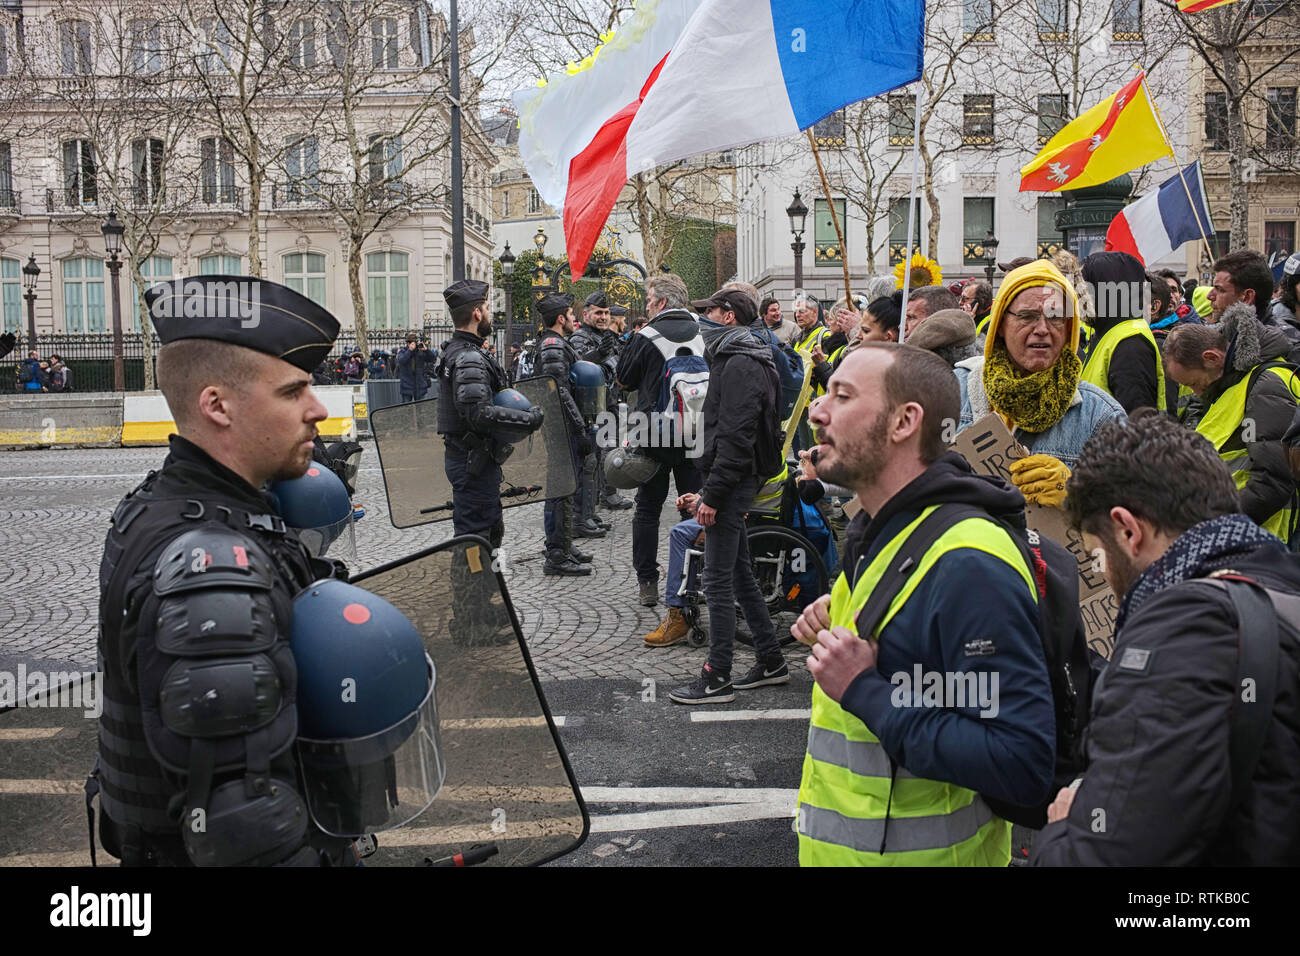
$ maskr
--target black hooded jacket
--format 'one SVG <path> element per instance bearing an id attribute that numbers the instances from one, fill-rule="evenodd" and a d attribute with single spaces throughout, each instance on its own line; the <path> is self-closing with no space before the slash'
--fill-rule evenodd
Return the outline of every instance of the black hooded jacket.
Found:
<path id="1" fill-rule="evenodd" d="M 1094 331 L 1088 357 L 1104 335 L 1119 323 L 1142 317 L 1140 303 L 1144 300 L 1140 292 L 1146 288 L 1145 270 L 1137 259 L 1126 253 L 1112 251 L 1095 253 L 1083 262 L 1083 278 L 1099 290 L 1095 293 L 1098 314 L 1091 323 Z M 1155 348 L 1145 338 L 1133 335 L 1119 343 L 1112 354 L 1108 370 L 1106 388 L 1128 414 L 1141 407 L 1157 407 L 1158 391 L 1158 367 L 1161 360 Z M 1113 307 L 1127 305 L 1127 310 Z M 1113 283 L 1115 287 L 1109 287 L 1104 283 Z"/>
<path id="2" fill-rule="evenodd" d="M 710 338 L 704 352 L 709 366 L 709 385 L 703 408 L 703 448 L 698 467 L 705 477 L 701 493 L 703 503 L 715 509 L 725 503 L 745 478 L 767 479 L 771 474 L 762 474 L 761 462 L 775 454 L 779 470 L 781 439 L 780 421 L 781 389 L 770 346 L 761 340 L 748 327 L 734 327 Z"/>

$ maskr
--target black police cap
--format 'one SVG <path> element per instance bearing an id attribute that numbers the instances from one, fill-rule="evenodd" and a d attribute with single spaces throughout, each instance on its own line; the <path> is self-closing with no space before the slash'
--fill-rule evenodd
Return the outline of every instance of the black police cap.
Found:
<path id="1" fill-rule="evenodd" d="M 443 295 L 449 309 L 454 310 L 463 306 L 471 306 L 487 300 L 489 288 L 487 283 L 480 280 L 464 279 L 456 282 L 444 290 Z"/>
<path id="2" fill-rule="evenodd" d="M 539 312 L 547 324 L 551 324 L 556 317 L 564 313 L 573 306 L 574 299 L 573 295 L 568 293 L 552 293 L 542 298 L 538 303 Z"/>
<path id="3" fill-rule="evenodd" d="M 605 291 L 597 290 L 589 295 L 585 301 L 585 306 L 601 309 L 610 308 Z"/>
<path id="4" fill-rule="evenodd" d="M 625 316 L 629 314 L 629 311 L 626 307 L 619 305 L 610 306 L 611 315 L 616 316 Z"/>
<path id="5" fill-rule="evenodd" d="M 145 301 L 161 344 L 188 339 L 211 339 L 268 353 L 310 373 L 328 356 L 339 331 L 339 322 L 331 313 L 302 294 L 280 284 L 263 279 L 245 276 L 205 275 L 159 282 L 145 292 Z"/>

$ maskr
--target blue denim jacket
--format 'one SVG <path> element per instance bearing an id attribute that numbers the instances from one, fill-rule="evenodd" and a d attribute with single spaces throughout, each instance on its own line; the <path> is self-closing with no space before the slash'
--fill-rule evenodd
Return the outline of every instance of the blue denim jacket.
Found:
<path id="1" fill-rule="evenodd" d="M 1118 402 L 1105 391 L 1087 382 L 1080 382 L 1065 415 L 1054 425 L 1042 432 L 1034 433 L 1017 428 L 1013 436 L 1033 453 L 1052 455 L 1073 470 L 1084 445 L 1098 427 L 1108 421 L 1126 418 L 1125 412 Z M 954 369 L 961 391 L 961 415 L 959 430 L 963 430 L 993 410 L 985 393 L 982 376 L 985 359 L 981 356 L 961 361 Z"/>

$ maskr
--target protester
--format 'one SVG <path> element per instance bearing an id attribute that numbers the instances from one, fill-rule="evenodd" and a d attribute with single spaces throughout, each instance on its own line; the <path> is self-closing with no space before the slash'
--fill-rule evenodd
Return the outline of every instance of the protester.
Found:
<path id="1" fill-rule="evenodd" d="M 798 293 L 795 298 L 793 305 L 798 332 L 792 343 L 797 352 L 810 354 L 813 347 L 820 343 L 824 336 L 830 334 L 825 321 L 824 306 L 817 298 L 808 293 Z"/>
<path id="2" fill-rule="evenodd" d="M 897 341 L 901 316 L 901 299 L 902 291 L 872 300 L 863 316 L 860 332 L 860 338 L 863 342 L 874 341 Z"/>
<path id="3" fill-rule="evenodd" d="M 779 300 L 769 296 L 761 300 L 759 307 L 759 316 L 766 325 L 783 345 L 792 346 L 795 339 L 799 332 L 799 328 L 793 321 L 783 317 Z"/>
<path id="4" fill-rule="evenodd" d="M 1049 797 L 1055 761 L 1054 702 L 1038 630 L 1037 589 L 1027 563 L 1002 521 L 1023 523 L 1024 498 L 1002 480 L 976 475 L 962 456 L 947 451 L 946 425 L 959 415 L 960 396 L 950 368 L 934 354 L 906 345 L 869 342 L 851 354 L 832 378 L 829 395 L 812 413 L 820 438 L 813 454 L 820 479 L 852 488 L 864 508 L 849 525 L 841 573 L 831 593 L 808 606 L 791 632 L 813 650 L 808 662 L 814 681 L 811 726 L 800 789 L 797 824 L 801 865 L 1007 865 L 1011 857 L 1010 824 L 993 814 L 984 796 L 1028 807 Z M 988 516 L 959 522 L 930 546 L 881 625 L 863 634 L 858 623 L 869 597 L 923 514 L 946 502 L 970 503 Z M 997 682 L 996 706 L 970 699 L 922 701 L 919 687 L 900 695 L 900 682 L 917 674 L 956 675 L 987 688 Z"/>
<path id="5" fill-rule="evenodd" d="M 405 346 L 398 351 L 396 358 L 399 382 L 399 391 L 403 402 L 419 401 L 425 397 L 428 385 L 425 372 L 435 363 L 428 353 L 425 343 L 413 332 L 407 334 Z"/>
<path id="6" fill-rule="evenodd" d="M 1253 250 L 1240 250 L 1228 254 L 1215 261 L 1213 283 L 1207 295 L 1211 305 L 1214 325 L 1221 322 L 1223 314 L 1228 307 L 1239 302 L 1250 305 L 1254 309 L 1259 320 L 1267 326 L 1269 307 L 1274 285 L 1271 271 L 1264 256 Z"/>
<path id="7" fill-rule="evenodd" d="M 1279 284 L 1280 294 L 1272 303 L 1270 309 L 1270 324 L 1280 327 L 1284 325 L 1300 330 L 1300 251 L 1291 255 L 1284 263 Z"/>
<path id="8" fill-rule="evenodd" d="M 917 326 L 929 316 L 942 310 L 959 308 L 959 299 L 943 286 L 923 286 L 910 291 L 905 311 L 906 321 L 904 341 L 909 337 Z"/>
<path id="9" fill-rule="evenodd" d="M 1085 442 L 1103 422 L 1125 416 L 1122 407 L 1102 389 L 1081 380 L 1082 366 L 1076 352 L 1079 334 L 1078 307 L 1074 290 L 1057 268 L 1045 260 L 1036 260 L 1007 274 L 994 300 L 984 356 L 958 362 L 955 372 L 962 392 L 959 431 L 995 411 L 1032 455 L 1010 464 L 1011 479 L 1031 503 L 1057 506 L 1064 497 L 1064 483 Z"/>
<path id="10" fill-rule="evenodd" d="M 1192 300 L 1193 310 L 1202 320 L 1217 321 L 1213 316 L 1213 307 L 1208 294 L 1213 290 L 1208 286 L 1195 286 L 1192 293 Z"/>
<path id="11" fill-rule="evenodd" d="M 816 395 L 825 394 L 826 385 L 847 349 L 856 342 L 863 318 L 862 313 L 868 303 L 855 296 L 855 308 L 847 308 L 847 300 L 843 299 L 837 301 L 832 308 L 829 328 L 833 329 L 810 352 L 812 363 L 811 373 L 816 386 Z"/>
<path id="12" fill-rule="evenodd" d="M 58 353 L 52 353 L 50 357 L 48 389 L 51 392 L 69 392 L 73 391 L 71 373 Z"/>
<path id="13" fill-rule="evenodd" d="M 1261 618 L 1241 619 L 1230 590 L 1262 595 L 1246 583 L 1202 584 L 1216 573 L 1251 579 L 1292 604 L 1300 597 L 1300 568 L 1279 542 L 1238 512 L 1237 492 L 1208 443 L 1157 414 L 1145 413 L 1102 427 L 1085 446 L 1068 485 L 1067 509 L 1089 552 L 1105 556 L 1101 571 L 1120 602 L 1113 653 L 1095 690 L 1086 740 L 1086 770 L 1076 788 L 1061 789 L 1031 855 L 1032 865 L 1093 866 L 1300 865 L 1300 817 L 1294 810 L 1300 789 L 1300 697 L 1300 645 L 1285 635 L 1273 668 L 1252 666 L 1255 651 L 1283 636 L 1260 626 Z M 1249 728 L 1266 686 L 1277 687 L 1271 713 L 1261 714 L 1255 732 Z M 1295 614 L 1265 603 L 1266 617 L 1283 613 L 1294 626 Z M 1174 334 L 1200 331 L 1188 325 Z"/>
<path id="14" fill-rule="evenodd" d="M 361 350 L 356 350 L 346 358 L 343 364 L 343 370 L 347 384 L 359 384 L 364 381 L 366 365 Z"/>
<path id="15" fill-rule="evenodd" d="M 979 342 L 974 316 L 971 312 L 959 308 L 942 310 L 927 317 L 915 330 L 908 343 L 935 353 L 951 366 L 955 366 L 958 362 L 979 356 L 983 350 Z"/>
<path id="16" fill-rule="evenodd" d="M 1152 274 L 1169 288 L 1172 298 L 1173 310 L 1181 320 L 1187 318 L 1193 311 L 1191 305 L 1186 302 L 1182 284 L 1178 278 L 1177 273 L 1170 269 L 1159 269 Z"/>
<path id="17" fill-rule="evenodd" d="M 389 377 L 389 372 L 386 360 L 387 358 L 387 353 L 381 350 L 374 350 L 371 354 L 370 358 L 367 364 L 367 374 L 370 379 L 384 379 Z"/>
<path id="18" fill-rule="evenodd" d="M 1092 254 L 1083 263 L 1083 277 L 1093 292 L 1097 312 L 1092 322 L 1093 335 L 1085 352 L 1082 379 L 1108 391 L 1128 413 L 1139 407 L 1165 408 L 1165 378 L 1158 348 L 1147 318 L 1145 303 L 1148 284 L 1143 264 L 1128 252 L 1104 251 Z"/>
<path id="19" fill-rule="evenodd" d="M 1151 330 L 1158 348 L 1163 356 L 1164 344 L 1170 330 L 1178 324 L 1203 324 L 1199 316 L 1189 306 L 1185 310 L 1185 314 L 1181 316 L 1174 304 L 1181 294 L 1173 291 L 1178 283 L 1168 281 L 1159 274 L 1152 274 L 1149 278 L 1151 305 Z M 1191 389 L 1168 378 L 1166 382 L 1166 399 L 1164 409 L 1167 413 L 1176 418 L 1180 417 L 1180 409 L 1185 408 L 1193 396 Z"/>
<path id="20" fill-rule="evenodd" d="M 37 350 L 31 349 L 27 358 L 18 363 L 17 372 L 17 391 L 42 391 L 46 389 L 41 370 L 41 363 Z"/>
<path id="21" fill-rule="evenodd" d="M 977 334 L 986 334 L 993 297 L 993 287 L 988 281 L 980 279 L 970 279 L 963 285 L 960 297 L 960 307 L 972 316 L 976 324 Z"/>
<path id="22" fill-rule="evenodd" d="M 1183 425 L 1195 430 L 1210 442 L 1227 466 L 1240 493 L 1241 512 L 1284 540 L 1291 539 L 1296 485 L 1291 475 L 1282 441 L 1295 414 L 1300 388 L 1300 378 L 1283 363 L 1290 344 L 1282 330 L 1263 327 L 1251 302 L 1238 302 L 1225 309 L 1217 326 L 1179 324 L 1166 338 L 1164 359 L 1170 378 L 1194 390 L 1198 400 L 1189 404 L 1182 418 Z"/>

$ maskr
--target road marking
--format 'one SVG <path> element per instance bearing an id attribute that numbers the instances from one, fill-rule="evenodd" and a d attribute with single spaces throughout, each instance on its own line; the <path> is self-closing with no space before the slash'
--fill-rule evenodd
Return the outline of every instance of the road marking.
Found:
<path id="1" fill-rule="evenodd" d="M 811 712 L 810 708 L 804 709 L 778 709 L 756 710 L 722 711 L 690 711 L 690 722 L 740 721 L 747 720 L 810 720 Z"/>
<path id="2" fill-rule="evenodd" d="M 592 833 L 622 832 L 661 829 L 690 826 L 715 825 L 759 820 L 792 818 L 795 813 L 795 803 L 791 800 L 778 803 L 765 802 L 715 805 L 701 807 L 683 808 L 592 817 L 591 828 Z"/>
<path id="3" fill-rule="evenodd" d="M 784 801 L 793 805 L 798 789 L 774 788 L 757 788 L 647 787 L 583 787 L 582 793 L 585 800 L 592 803 L 678 803 L 695 803 L 728 804 L 775 802 Z"/>
<path id="4" fill-rule="evenodd" d="M 407 846 L 451 846 L 487 842 L 499 842 L 515 839 L 568 837 L 575 840 L 582 830 L 581 817 L 567 817 L 517 821 L 508 819 L 494 831 L 491 821 L 483 824 L 439 827 L 401 828 L 384 832 L 378 836 L 381 853 L 384 847 Z"/>
<path id="5" fill-rule="evenodd" d="M 0 779 L 0 794 L 47 794 L 64 795 L 82 792 L 84 788 L 84 782 L 38 779 Z"/>
<path id="6" fill-rule="evenodd" d="M 50 867 L 90 866 L 89 850 L 85 850 L 0 856 L 0 867 L 29 867 L 33 866 Z M 116 865 L 116 861 L 110 857 L 108 865 Z M 101 866 L 107 865 L 101 862 Z"/>
<path id="7" fill-rule="evenodd" d="M 108 479 L 118 479 L 133 478 L 142 481 L 146 473 L 137 472 L 136 473 L 114 474 L 51 475 L 13 476 L 6 476 L 0 477 L 0 481 L 38 481 L 43 482 L 61 480 Z"/>
<path id="8" fill-rule="evenodd" d="M 0 742 L 7 741 L 14 741 L 48 739 L 59 734 L 65 728 L 52 727 L 50 728 L 18 728 L 0 729 Z"/>
<path id="9" fill-rule="evenodd" d="M 545 717 L 536 717 L 508 718 L 474 718 L 442 720 L 441 729 L 469 730 L 480 729 L 497 729 L 546 726 Z"/>

